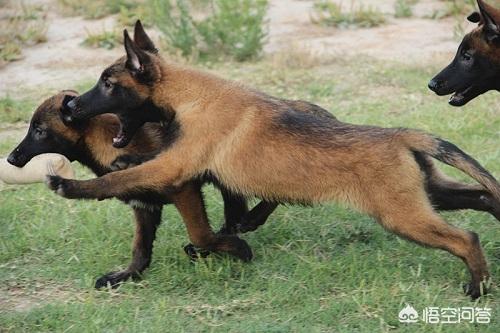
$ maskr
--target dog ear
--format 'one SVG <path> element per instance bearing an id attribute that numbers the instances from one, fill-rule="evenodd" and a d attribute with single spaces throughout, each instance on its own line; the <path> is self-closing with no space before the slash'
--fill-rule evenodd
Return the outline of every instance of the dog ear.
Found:
<path id="1" fill-rule="evenodd" d="M 144 67 L 148 60 L 148 55 L 137 46 L 132 40 L 129 35 L 127 30 L 125 28 L 124 33 L 124 45 L 127 55 L 126 67 L 134 74 L 140 74 L 144 72 Z"/>
<path id="2" fill-rule="evenodd" d="M 61 107 L 60 114 L 61 119 L 66 126 L 68 126 L 72 125 L 73 119 L 71 114 L 72 114 L 71 110 L 68 106 L 68 103 L 72 100 L 78 95 L 76 94 L 72 94 L 74 91 L 67 91 L 71 94 L 66 94 L 64 95 Z"/>
<path id="3" fill-rule="evenodd" d="M 479 12 L 476 11 L 472 13 L 467 17 L 467 20 L 473 23 L 479 23 L 481 20 L 481 14 L 480 16 Z"/>
<path id="4" fill-rule="evenodd" d="M 142 24 L 140 20 L 137 20 L 134 30 L 134 41 L 137 46 L 142 50 L 150 52 L 155 54 L 159 52 L 158 51 L 154 44 L 145 31 Z"/>
<path id="5" fill-rule="evenodd" d="M 484 25 L 483 29 L 487 41 L 490 42 L 500 43 L 500 11 L 480 0 L 477 1 L 479 7 L 483 25 Z"/>

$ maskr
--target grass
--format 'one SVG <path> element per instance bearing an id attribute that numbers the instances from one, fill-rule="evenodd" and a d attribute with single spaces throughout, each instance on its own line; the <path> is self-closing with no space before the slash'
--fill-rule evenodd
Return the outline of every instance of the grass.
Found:
<path id="1" fill-rule="evenodd" d="M 354 27 L 361 28 L 366 28 L 375 27 L 384 24 L 386 20 L 384 15 L 374 7 L 370 6 L 356 5 L 354 1 L 351 2 L 350 10 L 346 11 L 343 9 L 342 4 L 338 4 L 329 0 L 320 0 L 315 2 L 313 8 L 313 14 L 311 18 L 312 22 L 318 24 L 326 26 L 332 26 L 342 28 L 350 28 Z"/>
<path id="2" fill-rule="evenodd" d="M 397 0 L 394 4 L 394 8 L 395 14 L 393 15 L 397 18 L 405 18 L 412 17 L 413 15 L 413 10 L 412 6 L 416 4 L 419 0 Z"/>
<path id="3" fill-rule="evenodd" d="M 87 31 L 87 36 L 81 44 L 88 47 L 97 48 L 112 49 L 117 46 L 123 44 L 123 35 L 120 31 L 116 29 L 111 31 L 105 29 L 99 32 L 93 32 Z"/>
<path id="4" fill-rule="evenodd" d="M 232 59 L 238 61 L 252 60 L 259 56 L 263 48 L 267 34 L 267 25 L 265 20 L 268 4 L 267 0 L 215 0 L 199 2 L 196 6 L 187 1 L 179 0 L 174 1 L 166 0 L 150 0 L 150 12 L 156 13 L 151 18 L 161 32 L 168 50 L 174 53 L 178 53 L 185 58 L 197 60 L 217 60 Z"/>
<path id="5" fill-rule="evenodd" d="M 46 15 L 42 7 L 34 5 L 27 5 L 23 2 L 19 3 L 12 1 L 5 1 L 0 7 L 2 10 L 2 15 L 0 15 L 0 68 L 9 62 L 15 61 L 22 58 L 22 49 L 25 47 L 45 42 L 47 30 Z"/>
<path id="6" fill-rule="evenodd" d="M 28 122 L 30 119 L 36 105 L 32 100 L 28 99 L 14 99 L 9 96 L 5 96 L 0 98 L 0 122 L 3 126 L 8 123 L 23 122 Z"/>
<path id="7" fill-rule="evenodd" d="M 0 331 L 138 332 L 372 332 L 396 330 L 400 332 L 499 332 L 500 327 L 498 319 L 499 289 L 496 281 L 491 294 L 478 302 L 476 306 L 493 308 L 492 323 L 488 325 L 454 324 L 444 325 L 400 324 L 397 313 L 408 303 L 420 311 L 427 306 L 452 307 L 475 306 L 461 291 L 461 284 L 469 278 L 461 261 L 442 251 L 423 248 L 386 232 L 368 217 L 333 204 L 309 208 L 296 206 L 280 207 L 260 230 L 243 236 L 253 248 L 254 260 L 247 265 L 227 257 L 212 256 L 195 264 L 189 263 L 181 248 L 188 240 L 179 216 L 173 207 L 166 206 L 155 245 L 153 263 L 140 283 L 127 283 L 116 291 L 98 292 L 93 290 L 94 279 L 100 275 L 128 264 L 133 229 L 132 214 L 127 207 L 116 201 L 71 201 L 53 195 L 43 185 L 5 186 L 0 194 Z M 325 107 L 343 120 L 357 123 L 420 128 L 449 139 L 474 156 L 494 174 L 500 175 L 500 153 L 498 149 L 500 121 L 500 102 L 494 92 L 483 95 L 466 107 L 459 109 L 448 106 L 445 98 L 433 95 L 426 87 L 427 81 L 439 68 L 415 67 L 365 58 L 352 62 L 336 58 L 310 69 L 275 67 L 273 62 L 210 64 L 211 69 L 228 78 L 234 78 L 277 96 L 309 100 Z M 489 215 L 475 212 L 444 213 L 449 223 L 478 232 L 495 281 L 500 276 L 500 232 L 497 221 Z M 220 194 L 208 185 L 205 190 L 208 215 L 216 228 L 223 216 Z M 0 143 L 0 157 L 10 151 L 16 142 Z M 468 179 L 457 171 L 446 168 L 447 173 L 461 179 Z M 91 177 L 84 169 L 77 168 L 78 178 Z"/>

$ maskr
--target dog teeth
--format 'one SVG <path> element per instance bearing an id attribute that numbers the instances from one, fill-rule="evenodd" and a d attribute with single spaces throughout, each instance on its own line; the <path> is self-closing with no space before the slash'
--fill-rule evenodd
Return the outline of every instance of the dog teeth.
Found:
<path id="1" fill-rule="evenodd" d="M 113 139 L 113 143 L 115 143 L 119 142 L 119 139 L 115 137 Z"/>

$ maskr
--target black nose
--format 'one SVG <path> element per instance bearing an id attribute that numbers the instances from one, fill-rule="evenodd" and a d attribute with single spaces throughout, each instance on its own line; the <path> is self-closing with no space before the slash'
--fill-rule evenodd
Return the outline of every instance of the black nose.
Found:
<path id="1" fill-rule="evenodd" d="M 434 79 L 433 79 L 429 82 L 428 87 L 429 89 L 433 91 L 435 91 L 439 89 L 442 85 L 442 83 Z"/>
<path id="2" fill-rule="evenodd" d="M 73 99 L 67 103 L 67 107 L 71 110 L 73 111 L 77 108 L 76 107 L 75 99 Z"/>
<path id="3" fill-rule="evenodd" d="M 17 160 L 14 154 L 12 153 L 8 156 L 7 160 L 9 164 L 10 163 L 12 165 L 16 165 Z"/>

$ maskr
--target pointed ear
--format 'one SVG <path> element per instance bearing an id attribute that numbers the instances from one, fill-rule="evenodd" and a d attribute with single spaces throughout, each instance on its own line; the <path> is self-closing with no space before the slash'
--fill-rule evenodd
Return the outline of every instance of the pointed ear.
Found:
<path id="1" fill-rule="evenodd" d="M 73 121 L 71 109 L 68 107 L 68 103 L 75 98 L 76 98 L 77 94 L 75 91 L 62 91 L 70 93 L 64 95 L 61 107 L 61 111 L 60 115 L 61 119 L 65 125 L 69 126 Z"/>
<path id="2" fill-rule="evenodd" d="M 126 67 L 131 71 L 136 73 L 140 73 L 144 71 L 144 62 L 147 56 L 143 51 L 141 51 L 131 39 L 129 35 L 127 30 L 125 28 L 124 33 L 124 45 L 127 55 Z"/>
<path id="3" fill-rule="evenodd" d="M 479 23 L 481 19 L 481 14 L 480 16 L 479 12 L 474 12 L 468 16 L 467 19 L 469 21 L 473 23 Z"/>
<path id="4" fill-rule="evenodd" d="M 484 29 L 486 40 L 489 42 L 494 42 L 496 43 L 500 41 L 500 11 L 491 6 L 487 4 L 482 0 L 477 0 L 478 5 L 480 10 L 482 21 L 484 25 Z"/>
<path id="5" fill-rule="evenodd" d="M 137 46 L 142 50 L 150 52 L 156 54 L 158 51 L 155 46 L 154 44 L 146 33 L 140 20 L 137 20 L 134 30 L 134 41 Z"/>

